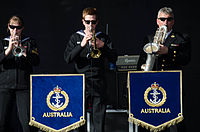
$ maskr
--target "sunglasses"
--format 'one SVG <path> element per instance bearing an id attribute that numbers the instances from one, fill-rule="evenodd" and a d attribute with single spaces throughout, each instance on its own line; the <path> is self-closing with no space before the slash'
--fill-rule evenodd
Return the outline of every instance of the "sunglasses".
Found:
<path id="1" fill-rule="evenodd" d="M 160 17 L 162 18 L 157 18 L 160 19 L 162 21 L 168 20 L 166 21 L 171 21 L 175 18 L 171 17 L 165 18 Z"/>
<path id="2" fill-rule="evenodd" d="M 90 20 L 92 21 L 88 20 L 84 20 L 86 24 L 90 24 L 91 21 L 92 24 L 96 24 L 98 22 L 95 20 Z"/>
<path id="3" fill-rule="evenodd" d="M 10 25 L 8 26 L 12 29 L 16 29 L 14 28 L 18 29 L 22 29 L 24 27 L 20 26 L 16 26 Z"/>

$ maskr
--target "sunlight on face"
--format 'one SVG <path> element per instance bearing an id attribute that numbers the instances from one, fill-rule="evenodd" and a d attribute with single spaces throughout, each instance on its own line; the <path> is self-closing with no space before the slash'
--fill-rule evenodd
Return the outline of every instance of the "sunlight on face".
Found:
<path id="1" fill-rule="evenodd" d="M 96 15 L 86 15 L 84 19 L 82 20 L 83 24 L 85 27 L 85 28 L 87 31 L 91 30 L 95 30 L 96 26 L 98 23 L 98 21 L 96 19 Z M 93 22 L 95 22 L 96 21 L 95 25 Z M 89 23 L 87 23 L 88 20 Z M 93 24 L 92 25 L 92 23 L 93 23 Z"/>
<path id="2" fill-rule="evenodd" d="M 167 18 L 171 18 L 173 17 L 169 14 L 166 14 L 161 12 L 158 17 L 157 20 L 157 25 L 160 27 L 164 25 L 167 26 L 169 32 L 171 30 L 174 24 L 174 19 L 170 20 L 165 19 Z M 159 18 L 164 18 L 164 20 L 163 20 Z"/>

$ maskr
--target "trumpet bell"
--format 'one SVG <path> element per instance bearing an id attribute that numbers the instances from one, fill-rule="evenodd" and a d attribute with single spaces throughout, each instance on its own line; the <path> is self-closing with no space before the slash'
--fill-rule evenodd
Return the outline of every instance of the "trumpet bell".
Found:
<path id="1" fill-rule="evenodd" d="M 91 57 L 94 58 L 99 58 L 101 55 L 101 51 L 98 49 L 93 49 L 91 53 Z"/>
<path id="2" fill-rule="evenodd" d="M 18 47 L 14 47 L 12 53 L 13 51 L 13 55 L 17 57 L 21 57 L 23 55 L 24 49 L 22 47 L 16 46 Z"/>

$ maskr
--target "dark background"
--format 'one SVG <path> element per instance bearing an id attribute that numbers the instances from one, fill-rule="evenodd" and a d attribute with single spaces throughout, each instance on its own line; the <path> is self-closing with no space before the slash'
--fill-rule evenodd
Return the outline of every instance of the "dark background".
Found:
<path id="1" fill-rule="evenodd" d="M 99 28 L 104 32 L 106 28 L 106 24 L 108 24 L 109 34 L 118 53 L 118 55 L 138 55 L 145 35 L 153 33 L 154 34 L 157 27 L 156 22 L 157 13 L 160 8 L 166 6 L 172 7 L 175 15 L 175 21 L 174 30 L 187 33 L 191 36 L 192 44 L 192 59 L 189 65 L 185 66 L 183 70 L 184 106 L 185 125 L 188 132 L 196 131 L 198 127 L 198 117 L 199 112 L 198 103 L 200 94 L 199 91 L 200 71 L 199 69 L 200 65 L 198 52 L 200 48 L 198 38 L 199 40 L 199 19 L 200 17 L 198 3 L 191 0 L 55 0 L 57 1 L 49 0 L 15 0 L 2 0 L 0 4 L 0 35 L 2 36 L 7 32 L 6 28 L 8 20 L 12 14 L 19 14 L 23 16 L 25 21 L 25 28 L 24 33 L 36 39 L 39 46 L 40 55 L 41 61 L 40 65 L 35 70 L 36 73 L 71 73 L 73 70 L 73 64 L 66 64 L 63 58 L 63 54 L 65 49 L 67 40 L 69 39 L 70 35 L 83 27 L 81 21 L 82 10 L 86 7 L 91 6 L 96 7 L 100 16 Z"/>

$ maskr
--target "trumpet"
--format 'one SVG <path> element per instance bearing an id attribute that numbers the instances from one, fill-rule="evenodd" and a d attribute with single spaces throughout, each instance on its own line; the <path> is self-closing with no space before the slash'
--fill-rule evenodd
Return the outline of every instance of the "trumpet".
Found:
<path id="1" fill-rule="evenodd" d="M 15 36 L 16 40 L 18 43 L 18 45 L 14 45 L 12 52 L 14 56 L 19 57 L 21 57 L 25 51 L 25 50 L 22 46 L 18 46 L 21 44 L 21 39 L 20 41 L 19 36 Z"/>
<path id="2" fill-rule="evenodd" d="M 15 46 L 12 51 L 13 55 L 17 57 L 21 57 L 23 55 L 24 51 L 25 51 L 23 47 L 17 46 Z"/>
<path id="3" fill-rule="evenodd" d="M 94 58 L 99 58 L 101 56 L 101 52 L 96 46 L 96 35 L 94 30 L 93 33 L 91 28 L 90 26 L 90 32 L 92 32 L 92 39 L 90 41 L 89 40 L 90 46 L 93 41 L 94 45 L 91 50 L 91 57 Z"/>
<path id="4" fill-rule="evenodd" d="M 160 48 L 159 44 L 163 44 L 164 42 L 167 31 L 167 27 L 164 25 L 159 28 L 157 30 L 154 37 L 153 43 L 149 43 L 144 46 L 143 49 L 147 54 L 147 58 L 145 66 L 143 65 L 142 64 L 142 69 L 144 69 L 144 71 L 151 71 L 153 68 L 156 56 L 158 55 L 154 53 L 158 52 Z"/>

